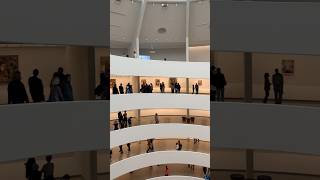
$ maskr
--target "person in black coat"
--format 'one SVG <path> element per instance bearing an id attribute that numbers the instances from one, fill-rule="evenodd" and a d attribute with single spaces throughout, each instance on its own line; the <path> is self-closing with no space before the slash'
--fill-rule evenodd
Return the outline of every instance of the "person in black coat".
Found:
<path id="1" fill-rule="evenodd" d="M 39 71 L 38 69 L 34 69 L 33 72 L 33 76 L 29 78 L 28 82 L 29 86 L 30 93 L 32 98 L 33 102 L 41 102 L 45 101 L 44 94 L 44 90 L 42 81 L 39 77 L 38 79 Z"/>
<path id="2" fill-rule="evenodd" d="M 217 71 L 215 77 L 215 81 L 216 81 L 215 83 L 217 91 L 217 101 L 224 101 L 224 87 L 226 86 L 226 82 L 225 77 L 223 73 L 221 73 L 221 69 L 219 68 L 217 68 Z"/>
<path id="3" fill-rule="evenodd" d="M 124 94 L 124 88 L 122 84 L 123 83 L 120 83 L 119 90 L 120 94 Z"/>
<path id="4" fill-rule="evenodd" d="M 264 76 L 264 85 L 265 97 L 263 101 L 263 103 L 267 103 L 269 95 L 270 89 L 271 84 L 269 80 L 269 73 L 265 73 Z"/>
<path id="5" fill-rule="evenodd" d="M 114 84 L 113 89 L 113 94 L 119 94 L 119 91 L 116 84 Z"/>
<path id="6" fill-rule="evenodd" d="M 15 72 L 13 80 L 8 84 L 8 104 L 14 104 L 25 103 L 29 103 L 28 97 L 26 91 L 24 84 L 21 81 L 21 74 L 18 70 L 17 72 Z"/>

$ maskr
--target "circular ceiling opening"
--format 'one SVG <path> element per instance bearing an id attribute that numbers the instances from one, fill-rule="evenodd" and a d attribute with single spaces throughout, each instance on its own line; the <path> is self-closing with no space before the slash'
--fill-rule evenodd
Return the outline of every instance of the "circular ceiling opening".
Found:
<path id="1" fill-rule="evenodd" d="M 158 33 L 163 34 L 167 32 L 166 28 L 159 28 L 158 31 Z"/>

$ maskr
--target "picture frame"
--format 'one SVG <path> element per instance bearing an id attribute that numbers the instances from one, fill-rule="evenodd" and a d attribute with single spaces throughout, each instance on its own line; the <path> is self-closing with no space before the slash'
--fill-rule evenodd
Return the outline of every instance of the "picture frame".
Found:
<path id="1" fill-rule="evenodd" d="M 177 83 L 177 78 L 169 78 L 169 84 L 172 85 L 176 83 Z"/>
<path id="2" fill-rule="evenodd" d="M 145 79 L 141 79 L 141 85 L 143 85 L 147 83 L 147 80 Z"/>
<path id="3" fill-rule="evenodd" d="M 116 79 L 110 79 L 110 88 L 114 88 L 113 87 L 116 83 Z"/>
<path id="4" fill-rule="evenodd" d="M 290 76 L 294 75 L 295 69 L 294 70 L 295 62 L 295 61 L 291 59 L 283 59 L 281 65 L 282 73 L 285 75 L 290 75 Z"/>
<path id="5" fill-rule="evenodd" d="M 14 73 L 19 70 L 18 62 L 19 58 L 19 56 L 17 55 L 0 55 L 0 84 L 5 84 L 9 82 L 13 77 Z"/>
<path id="6" fill-rule="evenodd" d="M 202 80 L 198 80 L 198 85 L 201 86 L 202 86 Z"/>
<path id="7" fill-rule="evenodd" d="M 155 86 L 158 87 L 160 86 L 160 79 L 155 79 Z"/>

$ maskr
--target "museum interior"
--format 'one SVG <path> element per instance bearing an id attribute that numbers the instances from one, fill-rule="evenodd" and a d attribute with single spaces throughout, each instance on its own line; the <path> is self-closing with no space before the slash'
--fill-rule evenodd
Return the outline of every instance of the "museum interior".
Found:
<path id="1" fill-rule="evenodd" d="M 123 0 L 121 1 L 110 1 L 110 119 L 110 179 L 126 180 L 131 179 L 204 179 L 210 176 L 210 67 L 210 1 L 206 0 L 197 1 L 141 1 L 137 0 L 131 1 Z"/>

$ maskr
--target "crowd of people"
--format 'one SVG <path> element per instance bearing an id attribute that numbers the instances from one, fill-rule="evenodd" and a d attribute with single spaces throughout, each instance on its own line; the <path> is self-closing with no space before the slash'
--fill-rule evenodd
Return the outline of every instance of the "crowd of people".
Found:
<path id="1" fill-rule="evenodd" d="M 25 176 L 27 180 L 53 180 L 55 179 L 54 174 L 54 169 L 55 167 L 53 162 L 52 161 L 52 157 L 53 156 L 49 155 L 44 159 L 46 159 L 46 163 L 43 165 L 41 169 L 39 169 L 39 165 L 37 163 L 35 158 L 29 158 L 25 164 L 26 175 Z M 65 174 L 62 178 L 62 180 L 70 180 L 70 176 L 67 174 Z"/>
<path id="2" fill-rule="evenodd" d="M 133 89 L 131 84 L 129 82 L 126 86 L 126 88 L 125 89 L 122 83 L 120 83 L 120 85 L 114 84 L 112 88 L 112 94 L 128 94 L 133 93 Z M 153 89 L 154 87 L 152 83 L 146 83 L 146 82 L 142 84 L 139 91 L 141 93 L 153 93 Z M 170 84 L 171 93 L 180 93 L 181 91 L 181 85 L 177 82 Z M 192 85 L 192 94 L 199 94 L 199 87 L 198 83 Z M 166 87 L 164 82 L 161 82 L 159 85 L 160 91 L 161 93 L 165 93 L 165 89 Z"/>
<path id="3" fill-rule="evenodd" d="M 73 101 L 73 89 L 71 83 L 71 74 L 64 74 L 63 68 L 59 67 L 57 72 L 53 74 L 50 84 L 50 93 L 47 99 L 48 102 L 63 101 Z M 21 73 L 18 71 L 16 71 L 13 76 L 13 79 L 9 82 L 8 87 L 8 104 L 12 104 L 29 103 L 29 98 L 27 92 L 23 83 L 21 80 Z M 44 87 L 41 79 L 38 77 L 39 73 L 39 69 L 33 69 L 33 75 L 28 79 L 29 91 L 31 95 L 32 100 L 36 103 L 38 102 L 42 102 L 46 101 L 44 93 Z"/>

